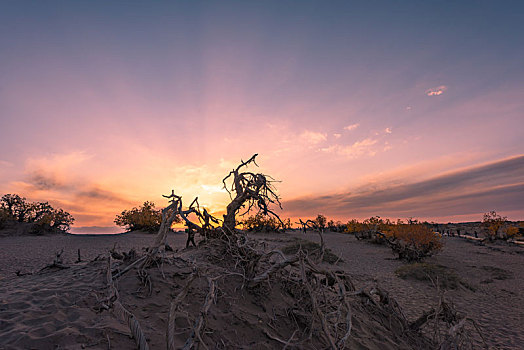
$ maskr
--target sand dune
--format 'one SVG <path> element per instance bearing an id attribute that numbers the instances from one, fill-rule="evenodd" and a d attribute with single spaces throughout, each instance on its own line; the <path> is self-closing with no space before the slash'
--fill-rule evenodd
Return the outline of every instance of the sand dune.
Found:
<path id="1" fill-rule="evenodd" d="M 3 251 L 0 255 L 0 301 L 0 349 L 79 349 L 136 348 L 127 326 L 120 322 L 109 312 L 97 309 L 106 291 L 105 273 L 107 266 L 107 260 L 90 261 L 101 254 L 105 256 L 115 243 L 123 251 L 148 245 L 154 236 L 143 234 L 130 234 L 115 236 L 75 236 L 1 237 Z M 490 346 L 501 349 L 518 349 L 524 342 L 522 323 L 524 319 L 523 267 L 524 257 L 522 248 L 502 245 L 480 246 L 455 238 L 446 238 L 444 251 L 427 260 L 452 269 L 472 287 L 446 291 L 446 297 L 456 305 L 459 310 L 478 321 Z M 408 318 L 413 320 L 437 300 L 435 288 L 426 282 L 401 279 L 394 274 L 395 269 L 405 264 L 396 260 L 388 248 L 358 241 L 349 235 L 325 233 L 326 244 L 343 259 L 336 267 L 349 273 L 355 284 L 362 286 L 375 282 L 397 300 Z M 208 321 L 209 334 L 207 340 L 216 340 L 213 348 L 279 348 L 283 345 L 269 338 L 263 331 L 265 324 L 271 324 L 274 314 L 285 313 L 286 305 L 293 302 L 276 288 L 266 298 L 258 299 L 246 292 L 240 292 L 241 299 L 234 299 L 237 283 L 232 276 L 231 283 L 221 283 L 221 295 L 211 309 Z M 187 263 L 179 262 L 150 270 L 153 283 L 151 297 L 145 297 L 135 274 L 128 274 L 117 281 L 121 300 L 140 321 L 152 349 L 165 348 L 165 331 L 169 302 L 183 286 L 190 271 Z M 382 325 L 380 317 L 364 309 L 356 300 L 352 303 L 354 311 L 354 328 L 348 348 L 394 349 L 401 348 L 414 348 L 413 341 L 389 326 Z M 192 298 L 185 303 L 184 310 L 189 314 L 197 314 L 205 296 L 206 286 L 205 280 L 199 280 L 192 291 Z M 298 233 L 282 234 L 256 234 L 269 247 L 281 247 L 305 236 Z M 63 270 L 49 269 L 37 272 L 52 261 L 54 252 L 63 248 L 64 264 L 71 267 Z M 188 261 L 195 258 L 203 262 L 206 258 L 206 250 L 199 248 L 178 251 L 177 255 Z M 178 316 L 176 345 L 182 346 L 187 337 L 188 318 Z M 286 317 L 280 315 L 277 330 L 272 332 L 293 333 Z M 170 235 L 168 243 L 175 247 L 182 247 L 185 241 L 184 235 Z M 304 349 L 322 345 L 314 339 L 311 344 L 303 344 Z M 75 263 L 78 248 L 85 262 Z M 309 232 L 305 237 L 312 241 L 319 239 Z M 32 275 L 15 276 L 18 270 Z M 209 274 L 213 272 L 213 264 L 208 264 Z M 218 340 L 229 339 L 230 343 L 222 343 Z"/>

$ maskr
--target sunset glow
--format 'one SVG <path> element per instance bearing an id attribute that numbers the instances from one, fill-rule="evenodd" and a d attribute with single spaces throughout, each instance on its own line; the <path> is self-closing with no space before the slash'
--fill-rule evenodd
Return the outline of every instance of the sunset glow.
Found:
<path id="1" fill-rule="evenodd" d="M 239 161 L 259 152 L 259 170 L 282 182 L 276 185 L 282 198 L 283 217 L 311 217 L 321 213 L 333 219 L 365 218 L 374 215 L 395 218 L 413 217 L 438 221 L 477 221 L 488 210 L 496 210 L 514 220 L 524 218 L 524 29 L 524 12 L 493 1 L 462 2 L 452 6 L 421 2 L 384 3 L 380 6 L 340 2 L 215 2 L 136 3 L 132 2 L 3 2 L 0 21 L 0 193 L 17 193 L 33 201 L 45 200 L 70 212 L 76 220 L 73 232 L 114 230 L 114 215 L 150 199 L 160 208 L 167 203 L 161 196 L 174 190 L 188 202 L 198 195 L 200 203 L 221 214 L 230 199 L 221 181 Z"/>

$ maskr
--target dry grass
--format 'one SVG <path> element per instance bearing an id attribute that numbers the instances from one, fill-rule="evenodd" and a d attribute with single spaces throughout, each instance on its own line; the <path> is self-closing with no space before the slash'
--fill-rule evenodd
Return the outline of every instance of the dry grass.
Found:
<path id="1" fill-rule="evenodd" d="M 482 266 L 481 269 L 490 273 L 490 277 L 480 282 L 481 284 L 493 283 L 495 279 L 496 280 L 504 280 L 513 278 L 513 277 L 512 273 L 506 270 L 497 267 L 491 266 Z"/>
<path id="2" fill-rule="evenodd" d="M 461 286 L 474 291 L 475 288 L 463 280 L 452 270 L 442 265 L 423 263 L 413 263 L 415 264 L 404 265 L 395 270 L 395 274 L 402 279 L 412 279 L 422 281 L 426 281 L 434 284 L 438 283 L 439 287 L 443 289 L 457 289 Z"/>
<path id="3" fill-rule="evenodd" d="M 302 240 L 300 239 L 293 243 L 286 246 L 282 248 L 282 252 L 287 255 L 293 255 L 297 253 L 300 249 L 300 248 L 310 256 L 317 256 L 320 252 L 321 246 L 314 242 L 306 240 Z M 330 250 L 331 249 L 326 248 L 324 254 L 322 261 L 331 264 L 333 264 L 344 261 Z"/>

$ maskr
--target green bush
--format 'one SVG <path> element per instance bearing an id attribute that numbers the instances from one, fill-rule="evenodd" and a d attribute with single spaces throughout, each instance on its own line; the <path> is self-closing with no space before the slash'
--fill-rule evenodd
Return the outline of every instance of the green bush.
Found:
<path id="1" fill-rule="evenodd" d="M 123 227 L 128 231 L 133 231 L 137 230 L 151 232 L 156 232 L 159 230 L 162 220 L 161 210 L 155 209 L 155 205 L 153 202 L 145 201 L 142 206 L 137 208 L 135 207 L 130 210 L 125 210 L 120 213 L 122 214 L 117 215 L 114 221 L 116 225 Z M 173 222 L 178 223 L 182 219 L 178 218 Z"/>

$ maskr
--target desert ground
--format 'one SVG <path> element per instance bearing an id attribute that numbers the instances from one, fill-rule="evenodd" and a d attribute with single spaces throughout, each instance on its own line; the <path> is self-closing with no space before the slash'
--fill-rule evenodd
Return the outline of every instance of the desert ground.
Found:
<path id="1" fill-rule="evenodd" d="M 108 349 L 137 348 L 127 325 L 119 321 L 108 311 L 99 309 L 100 300 L 107 290 L 105 275 L 108 264 L 107 258 L 109 250 L 115 247 L 122 252 L 149 246 L 154 239 L 154 235 L 139 233 L 116 235 L 60 235 L 0 237 L 0 349 Z M 441 265 L 445 269 L 454 273 L 459 283 L 453 288 L 441 288 L 445 298 L 454 304 L 458 311 L 476 321 L 489 348 L 498 349 L 521 349 L 524 342 L 524 248 L 500 243 L 480 245 L 457 237 L 443 237 L 445 245 L 441 252 L 425 260 L 429 264 Z M 357 240 L 352 235 L 326 232 L 324 236 L 326 246 L 341 259 L 331 267 L 349 274 L 357 289 L 370 284 L 376 284 L 398 302 L 407 319 L 413 321 L 439 301 L 437 288 L 429 281 L 399 278 L 394 271 L 407 264 L 396 258 L 388 247 Z M 169 234 L 168 243 L 178 256 L 170 266 L 159 266 L 151 273 L 152 283 L 149 297 L 135 287 L 139 280 L 131 273 L 117 283 L 122 304 L 129 308 L 140 322 L 151 348 L 165 348 L 165 331 L 169 301 L 183 288 L 181 283 L 174 292 L 164 280 L 180 278 L 187 279 L 187 270 L 193 260 L 205 259 L 205 252 L 201 247 L 184 249 L 186 236 L 182 234 Z M 278 341 L 272 338 L 277 331 L 285 332 L 285 315 L 278 316 L 278 295 L 251 301 L 260 309 L 242 309 L 236 301 L 226 299 L 230 289 L 223 288 L 209 312 L 206 339 L 219 339 L 212 329 L 221 329 L 220 336 L 236 342 L 207 344 L 207 348 L 285 348 L 281 338 L 292 339 L 295 334 L 282 334 Z M 417 348 L 413 343 L 403 343 L 402 335 L 380 332 L 378 323 L 368 319 L 363 310 L 353 312 L 353 330 L 346 348 L 376 349 Z M 281 249 L 302 240 L 319 241 L 317 233 L 293 231 L 285 233 L 254 233 L 249 235 L 268 247 Z M 273 335 L 265 336 L 250 330 L 265 327 L 270 308 L 283 325 L 273 331 Z M 176 342 L 181 348 L 187 336 L 189 318 L 187 314 L 185 319 L 178 317 Z M 63 249 L 63 263 L 68 269 L 42 269 L 53 261 L 55 253 Z M 206 287 L 204 280 L 192 290 L 195 299 L 204 300 Z M 482 338 L 476 334 L 473 341 L 475 348 L 483 348 Z M 297 348 L 316 348 L 318 344 L 301 343 Z M 187 308 L 198 314 L 199 302 L 192 306 L 188 303 Z M 83 262 L 76 262 L 78 248 Z M 248 293 L 234 287 L 243 296 Z"/>

